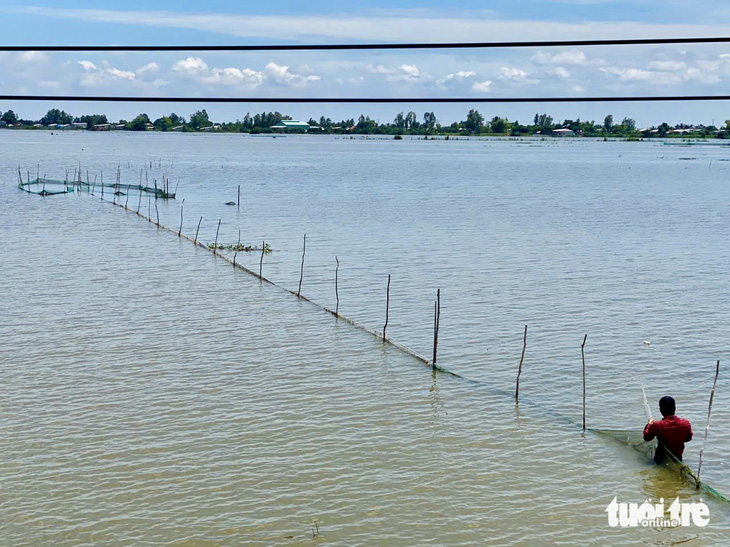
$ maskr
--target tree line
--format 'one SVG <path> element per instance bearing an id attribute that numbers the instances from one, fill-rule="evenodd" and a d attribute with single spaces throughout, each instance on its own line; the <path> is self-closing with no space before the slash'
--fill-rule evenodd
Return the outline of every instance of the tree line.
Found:
<path id="1" fill-rule="evenodd" d="M 570 134 L 589 137 L 608 137 L 637 138 L 657 136 L 688 135 L 699 137 L 730 138 L 730 119 L 720 128 L 713 126 L 678 124 L 671 126 L 666 122 L 654 127 L 639 129 L 632 118 L 625 117 L 617 124 L 612 114 L 606 115 L 602 123 L 568 119 L 557 122 L 548 114 L 536 113 L 531 123 L 525 124 L 496 116 L 488 120 L 477 109 L 470 109 L 464 120 L 447 125 L 440 124 L 433 112 L 426 112 L 420 117 L 413 111 L 398 113 L 392 122 L 380 123 L 366 115 L 338 121 L 322 116 L 317 121 L 311 117 L 308 121 L 309 129 L 300 132 L 368 134 L 373 135 L 497 135 L 511 136 L 550 135 L 557 130 L 569 130 Z M 247 113 L 244 117 L 233 122 L 213 123 L 204 108 L 185 118 L 174 113 L 152 120 L 144 112 L 129 121 L 123 119 L 111 124 L 105 114 L 95 114 L 76 117 L 56 108 L 50 110 L 39 120 L 20 119 L 12 109 L 0 115 L 0 126 L 28 128 L 67 125 L 74 123 L 85 124 L 87 129 L 99 129 L 112 125 L 135 131 L 182 131 L 189 132 L 213 130 L 224 132 L 272 133 L 271 126 L 293 118 L 278 112 Z"/>

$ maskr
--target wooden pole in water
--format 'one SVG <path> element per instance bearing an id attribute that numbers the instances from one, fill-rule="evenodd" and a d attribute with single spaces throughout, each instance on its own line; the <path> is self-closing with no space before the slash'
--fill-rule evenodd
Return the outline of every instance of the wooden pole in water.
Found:
<path id="1" fill-rule="evenodd" d="M 142 196 L 143 193 L 141 189 L 141 184 L 140 186 L 137 211 L 135 212 L 139 213 L 140 208 L 141 204 L 141 200 Z"/>
<path id="2" fill-rule="evenodd" d="M 519 388 L 520 378 L 522 370 L 522 367 L 526 349 L 527 329 L 527 325 L 525 325 L 523 340 L 523 346 L 521 356 L 516 383 L 515 399 L 518 400 L 519 392 Z"/>
<path id="3" fill-rule="evenodd" d="M 157 199 L 155 199 L 155 203 L 156 219 L 156 224 L 158 227 L 160 226 L 159 213 L 157 201 Z"/>
<path id="4" fill-rule="evenodd" d="M 241 242 L 240 244 L 241 236 L 241 231 L 239 228 L 238 233 L 238 241 L 235 252 L 234 251 L 233 264 L 234 269 L 236 266 L 236 259 L 238 252 L 239 247 L 240 249 Z"/>
<path id="5" fill-rule="evenodd" d="M 433 349 L 432 366 L 435 370 L 437 359 L 438 335 L 440 320 L 440 289 L 437 289 L 437 298 L 435 303 L 434 312 L 434 332 Z"/>
<path id="6" fill-rule="evenodd" d="M 306 248 L 306 234 L 304 234 L 303 247 L 302 259 L 301 264 L 300 275 L 299 286 L 297 294 L 298 298 L 301 294 L 301 288 L 303 277 L 303 272 L 305 256 Z"/>
<path id="7" fill-rule="evenodd" d="M 260 280 L 262 280 L 262 267 L 264 255 L 266 247 L 265 241 L 262 241 L 262 245 L 260 261 L 259 276 Z"/>
<path id="8" fill-rule="evenodd" d="M 386 304 L 385 323 L 383 329 L 383 344 L 386 340 L 386 331 L 388 323 L 389 317 L 389 295 L 391 276 L 389 273 L 386 291 Z"/>
<path id="9" fill-rule="evenodd" d="M 701 485 L 700 475 L 703 461 L 704 449 L 706 445 L 709 430 L 710 422 L 710 418 L 713 401 L 717 382 L 719 374 L 720 361 L 718 360 L 716 364 L 716 372 L 710 397 L 708 409 L 707 424 L 705 429 L 705 433 L 703 445 L 702 449 L 700 451 L 697 475 L 697 484 L 696 486 L 698 490 Z"/>
<path id="10" fill-rule="evenodd" d="M 238 185 L 237 205 L 237 208 L 240 209 L 240 185 Z"/>
<path id="11" fill-rule="evenodd" d="M 203 217 L 201 216 L 198 223 L 194 240 L 194 243 L 197 244 L 197 240 L 200 226 L 202 222 Z"/>
<path id="12" fill-rule="evenodd" d="M 181 204 L 181 218 L 180 227 L 178 232 L 178 236 L 181 237 L 181 233 L 183 224 L 183 215 L 184 199 L 183 202 Z"/>
<path id="13" fill-rule="evenodd" d="M 217 244 L 219 231 L 221 223 L 221 219 L 220 218 L 217 227 L 214 245 L 213 252 L 215 254 L 217 254 Z"/>
<path id="14" fill-rule="evenodd" d="M 338 277 L 339 261 L 337 256 L 335 257 L 336 261 L 335 283 L 336 304 L 336 308 L 335 315 L 339 317 L 339 304 L 338 283 Z"/>
<path id="15" fill-rule="evenodd" d="M 581 346 L 582 366 L 582 377 L 583 399 L 583 421 L 582 423 L 584 432 L 586 429 L 586 367 L 585 362 L 584 349 L 586 342 L 587 338 L 587 334 L 586 334 L 583 341 Z"/>

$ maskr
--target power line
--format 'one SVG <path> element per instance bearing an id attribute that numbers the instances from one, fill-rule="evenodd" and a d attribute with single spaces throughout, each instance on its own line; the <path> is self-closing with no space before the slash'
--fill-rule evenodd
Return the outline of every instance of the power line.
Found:
<path id="1" fill-rule="evenodd" d="M 0 95 L 0 101 L 56 101 L 79 102 L 137 102 L 160 103 L 350 103 L 501 103 L 545 103 L 650 102 L 725 101 L 730 100 L 730 95 L 644 96 L 609 96 L 587 97 L 409 97 L 284 97 L 151 97 L 129 96 L 90 96 L 68 95 Z"/>
<path id="2" fill-rule="evenodd" d="M 165 45 L 110 46 L 90 45 L 49 46 L 45 45 L 25 46 L 0 46 L 0 51 L 7 52 L 32 51 L 55 52 L 81 52 L 104 51 L 112 52 L 153 51 L 291 51 L 314 50 L 340 50 L 453 49 L 517 48 L 635 45 L 697 44 L 706 43 L 730 43 L 730 37 L 695 37 L 689 38 L 612 39 L 590 40 L 524 41 L 484 42 L 399 43 L 365 44 L 322 44 L 248 45 Z"/>

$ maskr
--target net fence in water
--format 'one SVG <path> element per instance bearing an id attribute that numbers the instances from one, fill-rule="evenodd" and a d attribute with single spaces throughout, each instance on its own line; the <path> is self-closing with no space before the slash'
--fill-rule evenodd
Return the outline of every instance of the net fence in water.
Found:
<path id="1" fill-rule="evenodd" d="M 608 437 L 632 448 L 641 454 L 649 461 L 653 461 L 657 447 L 657 443 L 656 439 L 648 442 L 644 441 L 642 432 L 633 430 L 591 429 L 587 429 L 596 434 Z M 730 500 L 722 494 L 704 482 L 700 481 L 696 473 L 690 467 L 679 460 L 670 451 L 665 451 L 666 457 L 661 464 L 671 470 L 676 472 L 680 477 L 694 487 L 723 502 L 730 504 Z"/>
<path id="2" fill-rule="evenodd" d="M 196 240 L 182 233 L 159 223 L 159 219 L 155 224 L 160 228 L 176 234 L 180 237 L 188 240 L 230 263 L 235 267 L 267 283 L 284 290 L 314 305 L 340 319 L 387 342 L 425 364 L 431 366 L 435 372 L 445 373 L 472 383 L 483 384 L 483 382 L 472 380 L 457 373 L 437 365 L 410 348 L 386 336 L 339 313 L 315 302 L 295 291 L 288 289 L 237 263 L 229 258 L 217 252 L 216 247 L 210 248 Z M 154 194 L 156 198 L 175 198 L 175 194 L 163 189 L 130 184 L 109 183 L 96 185 L 79 181 L 71 182 L 65 180 L 49 179 L 39 177 L 24 183 L 20 178 L 18 188 L 31 194 L 46 195 L 70 193 L 77 189 L 84 192 L 93 192 L 94 186 L 116 188 L 119 194 L 123 190 Z M 636 430 L 623 430 L 588 428 L 594 434 L 610 438 L 634 449 L 649 461 L 653 461 L 657 446 L 657 440 L 644 441 L 642 433 Z M 730 500 L 712 487 L 700 481 L 696 473 L 687 465 L 683 463 L 667 451 L 662 465 L 674 471 L 687 482 L 718 500 L 730 504 Z M 642 384 L 643 398 L 648 420 L 652 417 L 648 404 L 645 391 Z M 109 202 L 130 212 L 134 212 L 125 205 L 114 202 Z M 151 217 L 146 217 L 138 211 L 134 213 L 154 223 Z M 564 418 L 567 422 L 572 423 L 570 419 Z"/>

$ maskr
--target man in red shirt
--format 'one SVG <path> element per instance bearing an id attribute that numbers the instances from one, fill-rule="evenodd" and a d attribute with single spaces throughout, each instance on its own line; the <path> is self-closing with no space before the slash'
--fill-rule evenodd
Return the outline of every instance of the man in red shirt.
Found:
<path id="1" fill-rule="evenodd" d="M 691 441 L 693 434 L 690 422 L 675 415 L 675 410 L 676 406 L 673 398 L 669 396 L 665 396 L 660 399 L 659 404 L 660 409 L 663 419 L 659 421 L 650 420 L 644 428 L 643 437 L 645 441 L 650 441 L 656 437 L 658 441 L 658 446 L 654 458 L 657 463 L 661 463 L 665 458 L 665 451 L 669 452 L 681 461 L 684 449 L 685 443 Z"/>

